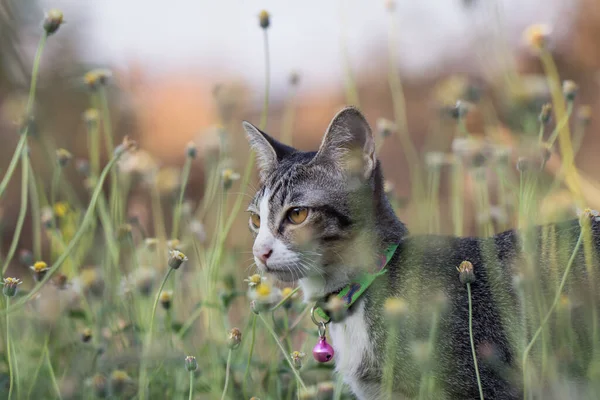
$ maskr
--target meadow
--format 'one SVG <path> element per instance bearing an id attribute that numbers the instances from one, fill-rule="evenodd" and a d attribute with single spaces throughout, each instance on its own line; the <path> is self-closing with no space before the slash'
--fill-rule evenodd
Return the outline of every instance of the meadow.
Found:
<path id="1" fill-rule="evenodd" d="M 245 140 L 221 127 L 221 144 L 216 154 L 203 154 L 193 143 L 181 149 L 182 169 L 171 175 L 146 167 L 135 140 L 114 135 L 107 87 L 114 84 L 109 70 L 93 69 L 79 77 L 90 105 L 84 116 L 88 157 L 76 160 L 68 149 L 44 147 L 31 138 L 37 127 L 35 106 L 39 72 L 47 41 L 59 40 L 63 16 L 58 9 L 47 12 L 32 66 L 26 107 L 18 126 L 19 140 L 0 182 L 0 197 L 6 194 L 11 181 L 20 180 L 18 215 L 8 248 L 2 248 L 3 293 L 0 312 L 0 398 L 14 399 L 352 399 L 351 393 L 333 371 L 333 363 L 317 363 L 310 353 L 319 336 L 298 286 L 286 287 L 256 273 L 250 249 L 228 245 L 230 235 L 251 235 L 234 229 L 256 187 L 254 154 L 250 154 L 239 168 L 232 167 L 231 159 L 238 156 L 225 143 Z M 439 110 L 440 130 L 430 133 L 428 146 L 416 147 L 409 136 L 403 86 L 391 55 L 388 80 L 394 111 L 388 120 L 372 121 L 379 151 L 395 136 L 401 145 L 395 151 L 409 163 L 411 198 L 396 197 L 392 183 L 385 187 L 398 212 L 411 209 L 410 232 L 490 236 L 511 228 L 527 229 L 579 215 L 585 234 L 588 221 L 600 215 L 587 207 L 600 199 L 595 181 L 581 175 L 574 164 L 590 118 L 589 111 L 576 104 L 578 89 L 576 82 L 562 80 L 546 44 L 546 26 L 534 25 L 523 36 L 543 67 L 550 96 L 532 108 L 513 103 L 512 115 L 523 129 L 499 133 L 499 118 L 492 100 L 473 89 Z M 515 289 L 522 300 L 531 299 L 512 343 L 522 369 L 508 372 L 529 398 L 540 398 L 550 390 L 559 398 L 570 398 L 575 389 L 581 398 L 593 398 L 600 376 L 596 303 L 564 295 L 564 287 L 573 259 L 558 256 L 561 244 L 550 229 L 544 232 L 542 251 L 552 255 L 553 296 L 542 297 L 534 258 L 525 258 L 520 272 L 514 276 Z M 410 299 L 389 299 L 385 306 L 390 320 L 407 327 L 413 313 L 432 320 L 430 342 L 415 342 L 410 355 L 420 365 L 418 399 L 436 398 L 436 377 L 429 373 L 437 320 L 444 307 L 444 297 L 431 295 L 431 304 L 413 304 Z M 262 111 L 257 127 L 265 128 L 269 114 L 269 13 L 262 11 L 255 24 L 262 32 L 265 76 Z M 149 198 L 152 228 L 149 232 L 127 206 L 134 191 Z M 185 193 L 195 159 L 203 162 L 204 184 L 202 198 L 189 198 Z M 593 338 L 593 352 L 581 347 L 573 331 L 572 311 L 584 309 L 585 318 L 580 320 Z M 346 103 L 359 105 L 360 95 L 350 69 L 345 79 Z M 495 352 L 467 336 L 479 362 L 493 362 Z M 42 182 L 31 161 L 31 154 L 44 157 L 52 181 Z M 589 276 L 596 276 L 594 255 L 587 235 L 578 242 L 585 252 Z M 466 120 L 474 111 L 484 114 L 484 134 L 470 132 Z M 18 248 L 25 221 L 31 221 L 31 248 Z M 294 142 L 291 124 L 277 136 L 287 143 Z M 449 144 L 444 151 L 429 150 L 442 135 Z M 587 378 L 576 387 L 568 377 L 574 371 Z M 465 225 L 466 215 L 477 216 L 473 231 Z M 469 265 L 457 265 L 456 279 L 462 279 Z M 288 119 L 293 117 L 294 104 L 291 100 L 283 111 Z M 88 192 L 83 199 L 73 187 L 83 185 Z M 518 85 L 518 77 L 507 75 L 507 85 Z M 590 278 L 590 289 L 594 294 L 598 285 Z"/>

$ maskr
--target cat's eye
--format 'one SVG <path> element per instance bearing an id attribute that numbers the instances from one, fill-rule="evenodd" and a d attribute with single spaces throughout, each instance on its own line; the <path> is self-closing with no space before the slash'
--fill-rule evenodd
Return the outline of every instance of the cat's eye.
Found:
<path id="1" fill-rule="evenodd" d="M 304 207 L 295 207 L 297 208 L 293 208 L 289 211 L 288 212 L 287 217 L 288 221 L 292 223 L 297 225 L 303 223 L 306 219 L 308 215 L 308 208 Z"/>
<path id="2" fill-rule="evenodd" d="M 256 229 L 259 229 L 260 227 L 260 217 L 259 215 L 255 213 L 251 213 L 250 216 L 250 222 L 252 226 Z"/>

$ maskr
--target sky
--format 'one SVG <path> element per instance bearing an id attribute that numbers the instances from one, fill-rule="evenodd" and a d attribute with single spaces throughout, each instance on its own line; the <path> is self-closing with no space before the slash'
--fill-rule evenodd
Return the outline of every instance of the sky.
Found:
<path id="1" fill-rule="evenodd" d="M 43 9 L 62 8 L 70 25 L 67 29 L 76 29 L 85 58 L 94 63 L 125 66 L 132 61 L 140 63 L 154 74 L 165 74 L 183 70 L 210 69 L 222 74 L 233 74 L 243 77 L 256 87 L 260 87 L 264 74 L 263 32 L 258 26 L 258 13 L 263 9 L 270 11 L 272 24 L 268 32 L 272 71 L 273 88 L 285 86 L 290 72 L 298 71 L 303 79 L 303 84 L 315 87 L 326 84 L 339 84 L 343 73 L 342 37 L 347 47 L 350 62 L 354 69 L 368 69 L 374 54 L 386 54 L 388 43 L 388 29 L 393 18 L 398 34 L 395 49 L 402 71 L 406 74 L 416 76 L 434 71 L 446 61 L 482 58 L 472 51 L 474 44 L 486 49 L 485 42 L 501 30 L 511 46 L 518 46 L 521 33 L 530 23 L 542 22 L 558 27 L 554 33 L 559 36 L 568 28 L 569 19 L 565 17 L 577 1 L 545 0 L 472 0 L 469 8 L 462 4 L 468 0 L 397 0 L 395 15 L 390 17 L 383 0 L 312 0 L 294 1 L 272 0 L 172 0 L 168 2 L 154 0 L 42 0 Z"/>

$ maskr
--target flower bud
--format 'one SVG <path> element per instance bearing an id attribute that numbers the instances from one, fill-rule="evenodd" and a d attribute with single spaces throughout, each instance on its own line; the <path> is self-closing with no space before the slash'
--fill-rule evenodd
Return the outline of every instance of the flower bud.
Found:
<path id="1" fill-rule="evenodd" d="M 197 370 L 198 366 L 198 364 L 196 358 L 193 356 L 187 356 L 185 359 L 185 366 L 187 371 L 192 372 Z"/>
<path id="2" fill-rule="evenodd" d="M 189 142 L 186 147 L 186 156 L 192 159 L 196 158 L 197 154 L 197 150 L 196 146 L 194 142 Z"/>
<path id="3" fill-rule="evenodd" d="M 235 328 L 231 329 L 228 335 L 227 342 L 228 347 L 233 350 L 233 349 L 237 349 L 240 346 L 242 338 L 242 333 L 238 328 Z"/>
<path id="4" fill-rule="evenodd" d="M 72 158 L 73 156 L 68 150 L 61 148 L 57 150 L 56 151 L 56 155 L 59 166 L 64 167 L 67 165 Z"/>
<path id="5" fill-rule="evenodd" d="M 171 308 L 172 300 L 172 291 L 162 291 L 160 295 L 159 300 L 162 306 L 165 310 L 169 310 Z"/>
<path id="6" fill-rule="evenodd" d="M 64 16 L 61 10 L 55 9 L 51 9 L 46 15 L 43 23 L 43 27 L 47 35 L 49 36 L 55 33 L 64 22 Z"/>
<path id="7" fill-rule="evenodd" d="M 108 396 L 108 386 L 106 377 L 101 374 L 97 374 L 92 377 L 92 378 L 91 382 L 93 390 L 96 396 L 100 398 L 104 398 Z"/>
<path id="8" fill-rule="evenodd" d="M 461 283 L 464 284 L 469 284 L 475 282 L 475 276 L 474 272 L 473 265 L 470 261 L 466 261 L 461 262 L 461 263 L 457 269 L 459 272 L 459 278 Z"/>
<path id="9" fill-rule="evenodd" d="M 301 369 L 303 360 L 304 359 L 306 355 L 304 352 L 295 351 L 290 354 L 290 355 L 294 368 L 298 370 Z"/>
<path id="10" fill-rule="evenodd" d="M 43 280 L 46 274 L 49 269 L 48 265 L 43 261 L 38 261 L 31 265 L 30 268 L 33 272 L 34 278 L 37 282 L 39 282 Z"/>
<path id="11" fill-rule="evenodd" d="M 12 278 L 11 277 L 7 278 L 4 278 L 3 283 L 2 283 L 4 286 L 3 290 L 3 294 L 7 297 L 13 297 L 16 295 L 17 291 L 19 285 L 23 283 L 20 279 L 16 278 Z"/>
<path id="12" fill-rule="evenodd" d="M 266 29 L 270 26 L 270 15 L 266 10 L 262 10 L 259 14 L 259 23 L 261 28 Z"/>
<path id="13" fill-rule="evenodd" d="M 82 342 L 87 343 L 91 340 L 92 336 L 92 330 L 89 328 L 85 328 L 81 333 L 81 338 Z"/>
<path id="14" fill-rule="evenodd" d="M 570 80 L 564 80 L 563 83 L 562 87 L 563 93 L 567 101 L 572 102 L 575 98 L 579 88 L 577 84 L 574 81 Z"/>
<path id="15" fill-rule="evenodd" d="M 187 256 L 178 250 L 170 250 L 169 253 L 168 265 L 175 270 L 179 268 L 184 262 L 188 260 Z"/>
<path id="16" fill-rule="evenodd" d="M 552 115 L 552 105 L 551 103 L 547 103 L 542 106 L 539 116 L 539 121 L 544 125 L 548 124 L 551 119 Z"/>
<path id="17" fill-rule="evenodd" d="M 536 24 L 527 28 L 524 34 L 524 38 L 526 42 L 532 49 L 536 50 L 540 50 L 546 48 L 548 44 L 548 40 L 551 32 L 549 26 L 542 24 Z"/>

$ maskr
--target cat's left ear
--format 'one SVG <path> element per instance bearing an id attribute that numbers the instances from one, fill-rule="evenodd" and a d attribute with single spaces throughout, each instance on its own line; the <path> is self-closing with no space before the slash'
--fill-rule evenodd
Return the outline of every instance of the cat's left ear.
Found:
<path id="1" fill-rule="evenodd" d="M 296 151 L 294 148 L 281 143 L 259 129 L 247 121 L 243 121 L 243 126 L 246 132 L 247 137 L 251 147 L 256 153 L 258 160 L 258 165 L 260 174 L 260 178 L 263 183 L 266 178 L 277 166 L 280 161 L 288 155 Z"/>
<path id="2" fill-rule="evenodd" d="M 375 143 L 371 129 L 366 119 L 360 111 L 353 107 L 347 107 L 340 111 L 332 120 L 326 132 L 321 145 L 315 157 L 315 162 L 333 163 L 337 167 L 345 171 L 354 175 L 360 175 L 365 179 L 369 179 L 374 171 L 376 164 Z"/>

